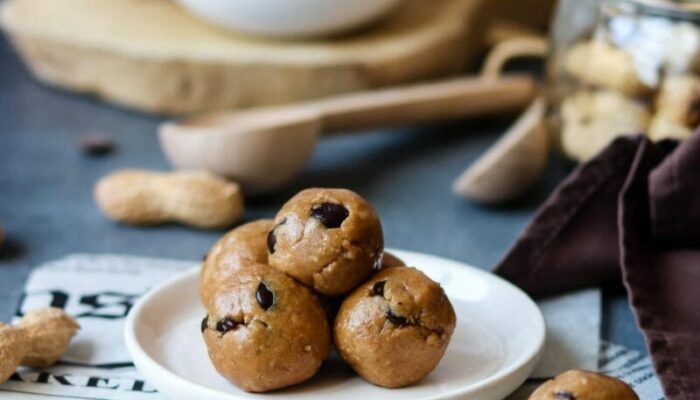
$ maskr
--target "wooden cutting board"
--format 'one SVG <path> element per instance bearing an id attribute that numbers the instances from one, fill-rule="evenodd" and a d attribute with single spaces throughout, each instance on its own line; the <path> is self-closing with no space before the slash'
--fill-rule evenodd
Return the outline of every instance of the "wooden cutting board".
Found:
<path id="1" fill-rule="evenodd" d="M 95 94 L 110 101 L 141 110 L 170 113 L 187 113 L 206 110 L 276 104 L 442 76 L 460 71 L 480 48 L 481 21 L 475 16 L 486 0 L 407 0 L 405 6 L 383 21 L 370 28 L 339 38 L 309 41 L 280 41 L 246 36 L 221 30 L 204 23 L 167 0 L 8 0 L 1 3 L 0 22 L 31 71 L 42 81 L 65 88 Z"/>

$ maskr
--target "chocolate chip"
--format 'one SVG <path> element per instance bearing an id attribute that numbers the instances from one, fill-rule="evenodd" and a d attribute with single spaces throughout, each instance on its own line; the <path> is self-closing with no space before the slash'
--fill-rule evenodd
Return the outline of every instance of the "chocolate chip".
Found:
<path id="1" fill-rule="evenodd" d="M 554 393 L 554 395 L 555 399 L 568 400 L 576 400 L 576 396 L 571 392 L 567 391 L 559 391 Z"/>
<path id="2" fill-rule="evenodd" d="M 237 328 L 238 324 L 237 322 L 232 319 L 228 318 L 225 318 L 217 322 L 216 326 L 216 330 L 219 332 L 224 333 Z"/>
<path id="3" fill-rule="evenodd" d="M 339 228 L 344 220 L 348 217 L 349 211 L 343 205 L 327 202 L 314 206 L 311 211 L 311 216 L 317 219 L 326 227 L 331 229 L 334 228 Z"/>
<path id="4" fill-rule="evenodd" d="M 96 134 L 94 135 L 88 135 L 83 137 L 79 140 L 78 144 L 82 152 L 87 155 L 92 156 L 101 156 L 106 155 L 110 153 L 114 150 L 114 144 L 111 139 L 105 136 Z"/>
<path id="5" fill-rule="evenodd" d="M 201 332 L 204 332 L 208 327 L 208 320 L 209 316 L 208 315 L 204 317 L 201 322 Z"/>
<path id="6" fill-rule="evenodd" d="M 394 314 L 390 309 L 386 314 L 388 320 L 393 323 L 397 325 L 404 325 L 407 323 L 407 319 L 404 317 Z"/>
<path id="7" fill-rule="evenodd" d="M 270 255 L 275 253 L 276 239 L 275 232 L 273 228 L 268 234 L 267 239 L 267 244 Z"/>
<path id="8" fill-rule="evenodd" d="M 371 295 L 374 296 L 384 296 L 384 289 L 386 282 L 387 281 L 379 281 L 374 284 L 371 291 Z"/>
<path id="9" fill-rule="evenodd" d="M 274 254 L 276 249 L 275 250 L 277 240 L 276 238 L 275 229 L 280 226 L 285 224 L 286 222 L 286 218 L 285 218 L 271 230 L 268 234 L 267 238 L 267 242 L 268 250 L 270 254 Z"/>
<path id="10" fill-rule="evenodd" d="M 274 303 L 274 296 L 272 292 L 268 288 L 264 282 L 261 282 L 258 287 L 256 294 L 256 298 L 258 302 L 263 309 L 268 310 Z"/>
<path id="11" fill-rule="evenodd" d="M 208 253 L 205 253 L 202 257 L 202 262 L 206 262 L 206 261 L 208 257 Z"/>

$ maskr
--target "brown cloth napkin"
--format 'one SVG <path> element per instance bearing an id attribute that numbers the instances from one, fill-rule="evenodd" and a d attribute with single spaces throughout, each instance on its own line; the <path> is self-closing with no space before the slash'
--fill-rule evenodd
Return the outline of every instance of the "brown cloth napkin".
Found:
<path id="1" fill-rule="evenodd" d="M 539 296 L 622 279 L 627 289 L 632 309 L 643 332 L 656 370 L 669 400 L 700 399 L 700 133 L 696 132 L 690 139 L 679 145 L 673 142 L 652 143 L 642 136 L 619 138 L 594 159 L 576 169 L 560 186 L 540 209 L 521 237 L 496 268 L 496 273 L 512 281 L 533 295 Z"/>

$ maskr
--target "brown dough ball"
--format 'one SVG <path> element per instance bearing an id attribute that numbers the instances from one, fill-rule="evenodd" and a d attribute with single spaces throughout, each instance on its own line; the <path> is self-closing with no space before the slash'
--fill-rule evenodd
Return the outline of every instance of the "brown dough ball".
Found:
<path id="1" fill-rule="evenodd" d="M 230 231 L 224 236 L 211 248 L 204 261 L 200 275 L 199 291 L 202 302 L 205 306 L 220 283 L 225 281 L 240 268 L 247 265 L 260 263 L 267 264 L 267 235 L 273 224 L 272 220 L 267 219 L 252 222 L 242 225 Z"/>
<path id="2" fill-rule="evenodd" d="M 210 358 L 219 373 L 244 390 L 251 392 L 265 392 L 303 382 L 314 375 L 330 352 L 330 329 L 319 300 L 311 291 L 275 269 L 263 264 L 252 264 L 236 272 L 216 290 L 211 300 L 207 316 L 202 322 L 202 330 Z"/>
<path id="3" fill-rule="evenodd" d="M 373 384 L 386 387 L 402 387 L 418 382 L 430 373 L 438 364 L 445 352 L 456 324 L 456 318 L 453 308 L 441 287 L 417 269 L 408 267 L 395 267 L 381 271 L 353 292 L 343 303 L 334 324 L 334 337 L 336 346 L 340 354 L 360 375 Z"/>
<path id="4" fill-rule="evenodd" d="M 592 372 L 580 370 L 570 370 L 559 375 L 541 385 L 529 398 L 529 400 L 637 400 L 640 399 L 627 384 L 618 379 Z"/>
<path id="5" fill-rule="evenodd" d="M 349 292 L 370 276 L 374 270 L 378 269 L 383 247 L 383 235 L 380 221 L 373 207 L 356 193 L 343 189 L 307 189 L 297 194 L 284 205 L 275 218 L 275 227 L 268 236 L 269 261 L 270 265 L 300 281 L 326 296 L 337 296 Z"/>

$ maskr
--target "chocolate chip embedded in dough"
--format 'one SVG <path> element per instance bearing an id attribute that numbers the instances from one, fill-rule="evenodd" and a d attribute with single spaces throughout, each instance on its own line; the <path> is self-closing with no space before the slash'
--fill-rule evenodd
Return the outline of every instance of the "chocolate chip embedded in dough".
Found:
<path id="1" fill-rule="evenodd" d="M 219 321 L 218 321 L 216 325 L 216 329 L 218 332 L 225 333 L 231 330 L 233 330 L 237 328 L 239 324 L 234 320 L 229 318 L 225 318 Z"/>
<path id="2" fill-rule="evenodd" d="M 268 233 L 267 240 L 267 244 L 268 250 L 270 254 L 274 254 L 277 241 L 275 230 L 278 227 L 285 224 L 286 222 L 286 218 L 285 218 L 278 224 Z"/>
<path id="3" fill-rule="evenodd" d="M 407 321 L 405 317 L 398 315 L 389 310 L 386 314 L 387 319 L 391 322 L 397 325 L 406 325 Z"/>
<path id="4" fill-rule="evenodd" d="M 204 332 L 208 327 L 208 320 L 209 316 L 208 315 L 204 317 L 201 322 L 201 332 Z"/>
<path id="5" fill-rule="evenodd" d="M 387 281 L 378 281 L 373 285 L 371 293 L 372 296 L 379 296 L 383 297 L 384 295 L 384 289 L 386 282 Z"/>
<path id="6" fill-rule="evenodd" d="M 275 252 L 276 238 L 274 229 L 269 232 L 269 233 L 267 237 L 267 242 L 268 250 L 272 255 Z"/>
<path id="7" fill-rule="evenodd" d="M 265 283 L 261 282 L 258 287 L 256 294 L 256 298 L 259 304 L 263 309 L 268 310 L 274 303 L 274 294 L 270 291 Z"/>
<path id="8" fill-rule="evenodd" d="M 319 220 L 325 227 L 330 229 L 339 228 L 344 220 L 349 216 L 349 212 L 347 208 L 340 204 L 326 202 L 319 205 L 314 206 L 311 211 L 311 216 Z"/>

